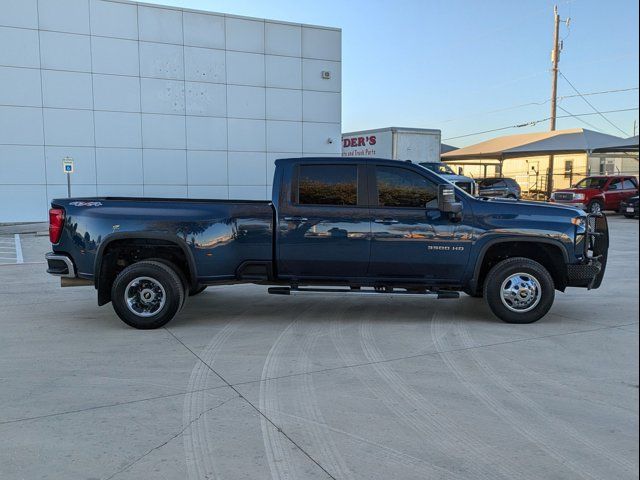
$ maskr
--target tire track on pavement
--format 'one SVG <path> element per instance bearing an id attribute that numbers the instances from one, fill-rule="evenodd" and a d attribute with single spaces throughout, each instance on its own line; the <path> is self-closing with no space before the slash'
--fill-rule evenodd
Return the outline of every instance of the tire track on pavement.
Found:
<path id="1" fill-rule="evenodd" d="M 597 453 L 605 461 L 609 460 L 628 474 L 636 471 L 636 465 L 614 452 L 595 443 L 578 431 L 565 421 L 557 417 L 551 418 L 550 414 L 542 407 L 496 371 L 481 355 L 475 348 L 469 348 L 466 352 L 486 377 L 494 384 L 516 400 L 524 407 L 528 409 L 545 425 L 543 432 L 555 432 L 545 440 L 545 445 L 556 443 L 557 447 L 552 451 L 558 451 L 566 447 L 567 437 Z M 458 320 L 456 324 L 456 329 L 465 347 L 477 347 L 466 324 Z"/>
<path id="2" fill-rule="evenodd" d="M 317 400 L 312 373 L 301 377 L 301 386 L 293 395 L 299 410 L 303 411 L 303 417 L 309 419 L 309 425 L 316 444 L 321 452 L 323 463 L 338 479 L 353 480 L 353 476 L 345 461 L 336 445 L 332 435 L 329 430 Z M 312 369 L 311 357 L 319 337 L 327 333 L 326 323 L 324 327 L 317 325 L 306 335 L 300 347 L 297 363 L 302 366 L 301 370 L 306 372 Z"/>
<path id="3" fill-rule="evenodd" d="M 279 399 L 277 391 L 278 373 L 283 355 L 287 350 L 286 340 L 300 320 L 315 306 L 313 304 L 299 312 L 295 319 L 288 324 L 277 338 L 266 355 L 261 376 L 258 407 L 263 414 L 261 418 L 261 427 L 266 456 L 272 478 L 276 480 L 287 480 L 301 478 L 297 475 L 296 466 L 291 457 L 291 453 L 284 441 L 279 430 L 283 421 L 280 415 Z M 265 417 L 270 418 L 274 425 L 278 425 L 278 429 L 273 428 L 272 424 L 268 422 Z"/>
<path id="4" fill-rule="evenodd" d="M 395 406 L 395 410 L 415 430 L 428 438 L 439 438 L 438 443 L 443 455 L 463 450 L 465 459 L 470 461 L 466 468 L 476 478 L 495 479 L 497 475 L 507 479 L 516 478 L 527 478 L 528 474 L 512 465 L 512 459 L 493 449 L 484 442 L 470 435 L 459 423 L 452 419 L 448 413 L 429 401 L 427 397 L 418 392 L 388 363 L 374 363 L 372 367 L 388 386 L 383 392 L 387 394 L 387 402 Z M 361 322 L 360 329 L 360 339 L 361 347 L 367 359 L 372 362 L 379 362 L 386 359 L 377 345 L 372 328 L 372 321 L 368 319 Z M 493 460 L 490 464 L 486 461 L 490 458 Z"/>
<path id="5" fill-rule="evenodd" d="M 388 385 L 381 384 L 373 377 L 360 372 L 361 367 L 357 367 L 350 370 L 366 388 L 405 426 L 416 432 L 421 436 L 429 438 L 438 438 L 439 433 L 433 429 L 422 428 L 416 427 L 416 419 L 412 408 L 400 408 L 404 401 L 395 394 L 393 390 L 389 391 Z M 331 324 L 331 337 L 333 344 L 342 360 L 347 364 L 357 364 L 362 362 L 361 358 L 350 348 L 345 343 L 343 331 L 343 325 L 340 319 L 336 318 L 335 312 Z M 435 477 L 440 478 L 451 478 L 464 479 L 465 475 L 444 467 L 428 462 L 423 468 L 425 478 Z M 357 313 L 352 310 L 356 308 L 349 308 L 354 314 L 353 317 L 357 318 Z M 474 478 L 490 478 L 486 476 L 478 476 Z M 347 315 L 349 319 L 352 315 Z"/>
<path id="6" fill-rule="evenodd" d="M 206 405 L 209 393 L 205 391 L 211 370 L 203 362 L 198 361 L 192 370 L 188 385 L 188 392 L 185 396 L 183 406 L 183 425 L 190 425 L 189 434 L 183 436 L 188 478 L 193 480 L 217 478 L 213 461 L 214 455 L 209 439 L 208 423 L 206 417 L 202 412 L 206 411 Z M 237 330 L 238 324 L 232 321 L 228 323 L 214 336 L 201 355 L 202 359 L 209 365 L 214 364 L 217 355 L 230 336 Z"/>
<path id="7" fill-rule="evenodd" d="M 473 395 L 494 414 L 538 448 L 556 460 L 561 465 L 569 468 L 580 477 L 595 480 L 599 478 L 594 476 L 579 465 L 559 453 L 548 446 L 549 439 L 532 424 L 529 419 L 522 419 L 486 389 L 482 387 L 475 381 L 476 377 L 473 373 L 465 371 L 465 367 L 456 357 L 457 353 L 448 351 L 450 347 L 442 340 L 438 340 L 440 356 L 448 367 L 465 387 Z M 444 323 L 436 312 L 431 326 L 432 338 L 442 338 L 438 333 Z"/>
<path id="8" fill-rule="evenodd" d="M 272 373 L 277 370 L 284 349 L 282 339 L 286 337 L 298 321 L 297 319 L 291 322 L 280 334 L 272 346 L 265 359 L 261 377 L 258 408 L 277 425 L 281 425 L 279 402 L 276 389 L 278 380 L 270 380 Z M 289 450 L 282 444 L 284 443 L 279 431 L 275 429 L 262 416 L 261 421 L 261 428 L 266 456 L 272 479 L 277 480 L 287 480 L 296 478 L 294 467 Z"/>

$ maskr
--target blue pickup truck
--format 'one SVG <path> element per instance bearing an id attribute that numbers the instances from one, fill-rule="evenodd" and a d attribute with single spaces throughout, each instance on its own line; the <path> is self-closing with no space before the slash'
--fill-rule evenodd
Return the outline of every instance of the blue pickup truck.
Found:
<path id="1" fill-rule="evenodd" d="M 96 288 L 99 306 L 111 302 L 117 315 L 128 325 L 142 329 L 158 328 L 170 321 L 181 309 L 187 297 L 213 285 L 247 283 L 270 285 L 269 293 L 289 295 L 434 295 L 440 298 L 457 298 L 460 291 L 475 297 L 484 297 L 495 316 L 509 323 L 532 323 L 547 314 L 554 300 L 555 290 L 563 291 L 568 287 L 599 288 L 605 272 L 609 239 L 605 215 L 589 215 L 574 207 L 520 201 L 475 198 L 432 171 L 410 162 L 375 159 L 336 158 L 297 158 L 277 160 L 271 201 L 138 198 L 77 198 L 53 200 L 50 212 L 50 237 L 53 252 L 47 253 L 48 273 L 61 276 L 62 286 L 91 285 Z"/>

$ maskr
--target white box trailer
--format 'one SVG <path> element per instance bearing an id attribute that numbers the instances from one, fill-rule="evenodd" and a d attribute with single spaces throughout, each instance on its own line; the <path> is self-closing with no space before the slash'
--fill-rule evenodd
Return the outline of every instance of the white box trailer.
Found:
<path id="1" fill-rule="evenodd" d="M 441 131 L 436 129 L 403 128 L 393 127 L 380 129 L 368 130 L 346 133 L 342 133 L 342 155 L 348 157 L 359 156 L 401 160 L 410 160 L 416 163 L 423 162 L 440 162 Z"/>
<path id="2" fill-rule="evenodd" d="M 391 127 L 379 129 L 342 133 L 342 157 L 372 157 L 396 160 L 409 160 L 437 173 L 447 180 L 473 195 L 477 195 L 478 189 L 475 181 L 471 178 L 457 174 L 446 164 L 441 162 L 440 156 L 441 150 L 441 131 L 436 129 L 427 129 Z"/>

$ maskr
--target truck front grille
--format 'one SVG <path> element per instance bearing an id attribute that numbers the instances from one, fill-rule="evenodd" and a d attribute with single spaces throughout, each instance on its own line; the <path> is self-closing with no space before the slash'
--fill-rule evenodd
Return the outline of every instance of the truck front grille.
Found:
<path id="1" fill-rule="evenodd" d="M 556 200 L 561 201 L 570 201 L 574 199 L 574 195 L 573 193 L 569 193 L 557 192 L 554 197 Z"/>

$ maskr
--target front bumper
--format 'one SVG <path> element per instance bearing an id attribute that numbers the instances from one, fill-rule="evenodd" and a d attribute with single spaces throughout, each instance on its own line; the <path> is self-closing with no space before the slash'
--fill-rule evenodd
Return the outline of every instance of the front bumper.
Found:
<path id="1" fill-rule="evenodd" d="M 583 244 L 583 260 L 577 264 L 570 264 L 566 266 L 567 286 L 593 289 L 598 288 L 601 284 L 605 273 L 607 262 L 609 243 L 608 223 L 605 214 L 592 214 L 587 216 L 587 230 Z"/>
<path id="2" fill-rule="evenodd" d="M 556 203 L 560 205 L 565 205 L 574 207 L 582 209 L 582 210 L 586 210 L 587 206 L 587 204 L 586 204 L 581 201 L 563 201 L 555 199 L 551 201 L 553 202 L 551 203 Z"/>
<path id="3" fill-rule="evenodd" d="M 71 258 L 65 255 L 52 252 L 50 252 L 44 255 L 47 262 L 47 273 L 58 276 L 69 278 L 74 278 L 77 276 L 75 267 Z"/>

